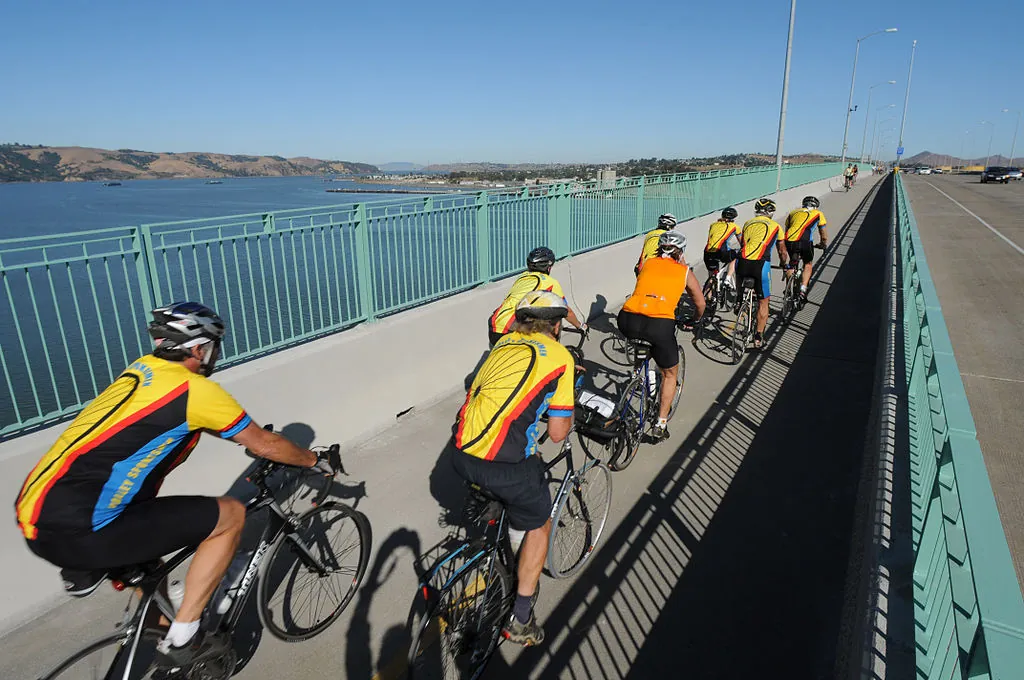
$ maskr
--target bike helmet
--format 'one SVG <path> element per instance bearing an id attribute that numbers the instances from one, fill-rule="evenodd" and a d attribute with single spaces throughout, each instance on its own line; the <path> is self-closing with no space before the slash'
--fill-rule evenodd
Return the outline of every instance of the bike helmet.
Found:
<path id="1" fill-rule="evenodd" d="M 776 206 L 775 202 L 767 198 L 762 198 L 755 202 L 754 207 L 755 212 L 770 214 L 774 213 L 776 210 Z"/>
<path id="2" fill-rule="evenodd" d="M 722 219 L 728 221 L 733 221 L 738 217 L 738 213 L 736 209 L 732 207 L 728 207 L 722 211 L 721 216 Z"/>
<path id="3" fill-rule="evenodd" d="M 820 206 L 820 202 L 817 197 L 812 196 L 808 196 L 802 199 L 802 206 L 805 208 L 817 208 Z"/>
<path id="4" fill-rule="evenodd" d="M 532 319 L 556 320 L 564 318 L 568 315 L 568 308 L 563 298 L 550 291 L 530 291 L 516 305 L 515 314 L 517 321 L 523 322 Z"/>
<path id="5" fill-rule="evenodd" d="M 534 249 L 528 254 L 526 263 L 528 271 L 537 271 L 548 272 L 553 265 L 556 259 L 555 254 L 550 248 L 544 247 L 539 247 Z"/>
<path id="6" fill-rule="evenodd" d="M 152 310 L 153 321 L 147 326 L 148 333 L 157 344 L 153 355 L 170 360 L 182 361 L 191 355 L 189 349 L 203 345 L 208 345 L 201 361 L 201 374 L 208 376 L 212 373 L 226 329 L 224 322 L 212 309 L 196 302 L 178 302 L 165 307 Z"/>
<path id="7" fill-rule="evenodd" d="M 659 216 L 658 221 L 658 228 L 671 229 L 678 224 L 677 220 L 674 215 L 670 213 L 666 213 Z"/>
<path id="8" fill-rule="evenodd" d="M 659 237 L 658 246 L 659 250 L 678 249 L 681 253 L 685 252 L 686 244 L 686 237 L 682 233 L 675 231 L 667 231 Z"/>

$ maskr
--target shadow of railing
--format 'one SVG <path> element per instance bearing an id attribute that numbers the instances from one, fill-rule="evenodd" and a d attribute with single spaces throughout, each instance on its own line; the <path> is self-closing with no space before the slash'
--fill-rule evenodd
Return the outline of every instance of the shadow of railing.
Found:
<path id="1" fill-rule="evenodd" d="M 889 201 L 885 188 L 874 188 L 842 230 L 832 250 L 821 259 L 809 303 L 784 326 L 771 329 L 765 352 L 749 356 L 612 534 L 605 539 L 587 568 L 544 621 L 548 639 L 543 647 L 525 649 L 512 661 L 496 660 L 491 677 L 648 678 L 660 673 L 697 678 L 832 677 L 840 630 L 845 579 L 864 436 L 873 397 L 874 369 L 881 310 L 874 309 L 884 281 L 886 225 Z"/>

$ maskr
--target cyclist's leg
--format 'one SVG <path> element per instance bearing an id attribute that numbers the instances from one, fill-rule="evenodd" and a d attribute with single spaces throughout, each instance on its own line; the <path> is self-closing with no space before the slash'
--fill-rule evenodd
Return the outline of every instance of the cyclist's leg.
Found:
<path id="1" fill-rule="evenodd" d="M 803 243 L 802 252 L 803 263 L 802 276 L 802 290 L 806 291 L 808 287 L 812 271 L 812 266 L 814 255 L 814 249 L 812 244 L 809 240 Z"/>
<path id="2" fill-rule="evenodd" d="M 202 612 L 225 573 L 237 550 L 245 520 L 245 507 L 236 499 L 228 497 L 216 498 L 218 509 L 218 517 L 215 527 L 201 543 L 192 559 L 186 576 L 184 596 L 175 621 L 181 623 L 195 622 L 201 618 Z"/>
<path id="3" fill-rule="evenodd" d="M 766 326 L 769 312 L 769 303 L 771 291 L 771 286 L 770 275 L 771 267 L 770 262 L 766 261 L 762 264 L 761 272 L 761 276 L 755 279 L 755 292 L 760 302 L 759 303 L 757 314 L 757 337 L 762 336 Z"/>
<path id="4" fill-rule="evenodd" d="M 661 371 L 662 377 L 662 386 L 659 409 L 659 422 L 666 421 L 671 408 L 675 392 L 678 369 L 679 355 L 674 326 L 665 319 L 651 318 L 647 320 L 645 339 L 652 344 L 651 356 Z"/>

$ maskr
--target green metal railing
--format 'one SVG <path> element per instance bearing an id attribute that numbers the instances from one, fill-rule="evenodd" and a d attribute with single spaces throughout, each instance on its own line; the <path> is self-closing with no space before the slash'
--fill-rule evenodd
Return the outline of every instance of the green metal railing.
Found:
<path id="1" fill-rule="evenodd" d="M 0 240 L 0 362 L 7 390 L 0 391 L 0 437 L 73 414 L 103 389 L 127 364 L 150 347 L 144 330 L 150 308 L 182 299 L 196 299 L 215 307 L 230 326 L 223 362 L 231 364 L 517 273 L 530 249 L 547 244 L 562 258 L 627 239 L 650 227 L 663 211 L 687 219 L 775 192 L 775 167 L 753 168 L 525 187 L 194 220 L 47 236 Z M 840 163 L 785 166 L 781 177 L 784 189 L 838 175 Z"/>
<path id="2" fill-rule="evenodd" d="M 926 261 L 917 226 L 899 174 L 894 179 L 893 217 L 899 246 L 909 429 L 907 435 L 910 454 L 913 544 L 915 555 L 913 578 L 917 672 L 918 678 L 1024 678 L 1024 604 L 969 407 L 937 295 Z"/>

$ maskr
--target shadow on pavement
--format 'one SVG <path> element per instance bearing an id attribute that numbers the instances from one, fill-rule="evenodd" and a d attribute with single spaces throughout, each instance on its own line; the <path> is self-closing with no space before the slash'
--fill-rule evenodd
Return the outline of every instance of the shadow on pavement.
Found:
<path id="1" fill-rule="evenodd" d="M 882 310 L 877 308 L 884 282 L 886 235 L 891 185 L 884 182 L 870 192 L 817 266 L 809 303 L 783 327 L 770 325 L 766 351 L 749 355 L 686 439 L 665 442 L 676 450 L 640 500 L 601 545 L 587 569 L 543 622 L 548 639 L 542 647 L 525 649 L 510 661 L 495 659 L 489 678 L 649 678 L 659 676 L 701 678 L 833 678 L 840 631 L 858 481 L 873 393 L 877 341 Z"/>

